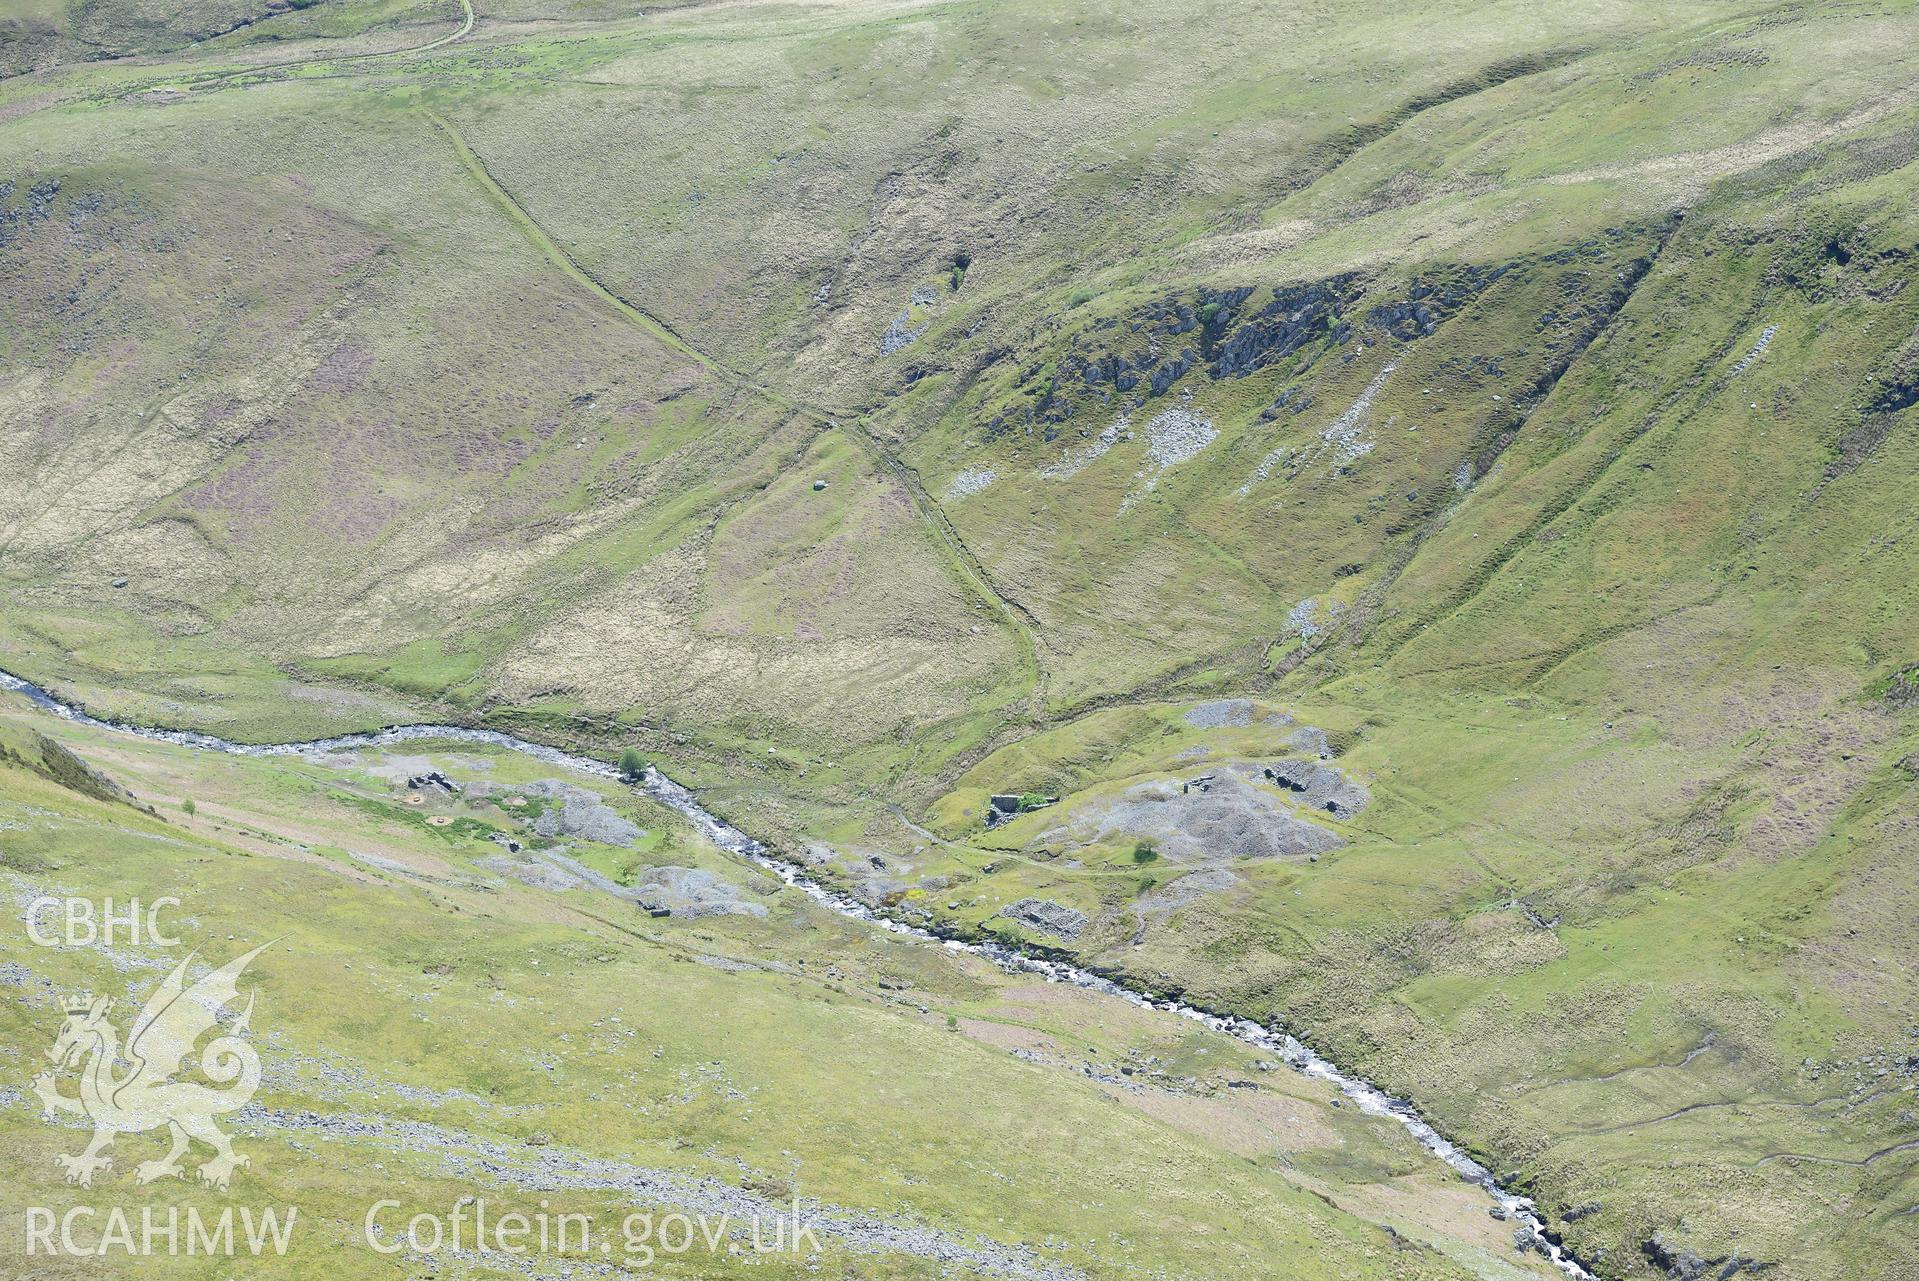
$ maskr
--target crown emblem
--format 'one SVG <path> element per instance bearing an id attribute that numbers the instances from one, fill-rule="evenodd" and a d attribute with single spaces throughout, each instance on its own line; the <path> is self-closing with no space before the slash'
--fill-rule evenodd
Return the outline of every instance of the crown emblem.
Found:
<path id="1" fill-rule="evenodd" d="M 242 1037 L 253 1009 L 252 995 L 230 1020 L 227 1007 L 238 1004 L 238 983 L 247 966 L 269 944 L 263 944 L 191 982 L 187 972 L 197 952 L 182 959 L 147 998 L 123 1048 L 118 1029 L 107 1019 L 114 1000 L 90 991 L 58 997 L 66 1017 L 46 1058 L 60 1071 L 78 1070 L 78 1097 L 61 1093 L 53 1071 L 42 1071 L 32 1086 L 45 1112 L 84 1118 L 92 1123 L 92 1138 L 82 1153 L 57 1158 L 69 1183 L 91 1188 L 93 1177 L 113 1162 L 104 1152 L 117 1136 L 170 1126 L 175 1145 L 163 1160 L 142 1162 L 134 1174 L 137 1183 L 185 1175 L 180 1162 L 194 1139 L 215 1149 L 213 1158 L 197 1168 L 200 1181 L 217 1190 L 227 1189 L 234 1172 L 248 1163 L 213 1118 L 243 1109 L 259 1086 L 262 1072 L 256 1047 Z M 193 1070 L 222 1087 L 217 1089 L 192 1081 L 177 1081 L 192 1060 Z M 191 1050 L 205 1034 L 213 1037 L 197 1056 Z"/>

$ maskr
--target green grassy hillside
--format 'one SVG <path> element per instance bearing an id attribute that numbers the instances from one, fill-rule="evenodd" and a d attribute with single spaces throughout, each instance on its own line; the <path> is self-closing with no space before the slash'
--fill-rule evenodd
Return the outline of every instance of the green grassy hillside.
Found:
<path id="1" fill-rule="evenodd" d="M 894 910 L 1060 948 L 1216 1006 L 1278 1019 L 1395 1090 L 1537 1199 L 1603 1276 L 1911 1276 L 1919 1185 L 1913 1093 L 1914 531 L 1919 325 L 1911 4 L 1157 5 L 986 1 L 667 7 L 480 4 L 470 31 L 450 8 L 319 3 L 189 47 L 191 14 L 85 9 L 125 54 L 0 81 L 0 461 L 0 628 L 7 666 L 109 711 L 265 740 L 437 716 L 661 758 L 756 833 Z M 27 9 L 14 26 L 79 32 L 79 12 Z M 1058 802 L 988 826 L 993 794 Z"/>
<path id="2" fill-rule="evenodd" d="M 210 757 L 104 734 L 58 731 L 59 749 L 37 739 L 52 723 L 10 699 L 0 718 L 0 875 L 13 914 L 58 938 L 61 912 L 32 906 L 43 895 L 179 902 L 158 917 L 176 947 L 135 940 L 47 947 L 12 929 L 0 945 L 0 980 L 11 993 L 0 1018 L 0 1153 L 10 1176 L 0 1271 L 10 1276 L 228 1276 L 237 1265 L 223 1258 L 52 1258 L 27 1246 L 25 1208 L 147 1204 L 216 1216 L 224 1205 L 299 1207 L 286 1257 L 254 1265 L 288 1277 L 602 1275 L 601 1234 L 615 1243 L 617 1274 L 909 1277 L 967 1274 L 1035 1278 L 1167 1275 L 1423 1278 L 1551 1277 L 1543 1261 L 1514 1258 L 1477 1197 L 1391 1123 L 1339 1106 L 1336 1094 L 1186 1020 L 1022 976 L 841 918 L 705 842 L 675 814 L 631 792 L 506 753 L 443 743 L 268 761 Z M 136 1188 L 138 1165 L 162 1158 L 164 1136 L 121 1134 L 89 1190 L 65 1183 L 56 1158 L 85 1144 L 85 1124 L 45 1125 L 28 1081 L 43 1070 L 70 992 L 112 995 L 122 1031 L 166 973 L 194 948 L 196 975 L 269 942 L 244 979 L 264 1084 L 229 1128 L 247 1160 L 225 1192 L 166 1179 Z M 385 1249 L 416 1212 L 447 1217 L 459 1196 L 486 1197 L 493 1216 L 582 1213 L 596 1226 L 589 1244 L 513 1257 Z M 720 1226 L 789 1211 L 798 1195 L 819 1247 L 754 1256 Z M 710 877 L 700 911 L 653 914 L 620 895 L 645 891 L 663 867 Z M 56 779 L 46 763 L 64 748 L 128 796 L 89 796 Z M 721 1246 L 669 1254 L 671 1214 L 706 1214 Z M 653 1265 L 627 1240 L 629 1214 L 660 1222 Z M 599 815 L 542 837 L 544 817 Z M 433 769 L 463 789 L 406 784 Z M 366 1235 L 367 1209 L 381 1200 L 378 1247 Z M 74 1235 L 90 1247 L 104 1224 L 80 1222 Z"/>

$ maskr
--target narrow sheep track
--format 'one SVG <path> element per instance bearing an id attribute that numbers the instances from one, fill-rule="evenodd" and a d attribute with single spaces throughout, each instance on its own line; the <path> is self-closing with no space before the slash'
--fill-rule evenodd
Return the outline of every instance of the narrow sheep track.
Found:
<path id="1" fill-rule="evenodd" d="M 892 918 L 865 903 L 820 884 L 759 841 L 707 810 L 690 790 L 649 765 L 637 790 L 683 816 L 714 845 L 763 869 L 838 914 L 926 944 L 984 957 L 1004 969 L 1107 995 L 1136 1006 L 1176 1014 L 1277 1056 L 1302 1075 L 1333 1084 L 1365 1114 L 1393 1119 L 1463 1179 L 1482 1187 L 1506 1219 L 1529 1231 L 1537 1249 L 1572 1281 L 1598 1281 L 1594 1274 L 1553 1240 L 1533 1201 L 1501 1186 L 1491 1171 L 1449 1141 L 1407 1101 L 1394 1098 L 1365 1079 L 1340 1069 L 1287 1031 L 1154 996 L 1087 969 L 1026 953 L 1007 944 L 948 937 Z M 100 718 L 24 679 L 0 669 L 0 689 L 17 693 L 42 709 L 72 723 L 199 750 L 254 757 L 299 756 L 431 740 L 481 744 L 511 750 L 553 766 L 604 779 L 620 780 L 618 769 L 608 763 L 497 731 L 454 725 L 416 724 L 313 740 L 273 744 L 243 744 L 199 732 L 148 727 Z"/>
<path id="2" fill-rule="evenodd" d="M 471 0 L 458 0 L 463 13 L 463 23 L 453 31 L 421 44 L 395 49 L 263 63 L 190 81 L 188 87 L 194 91 L 213 88 L 262 73 L 309 67 L 327 67 L 425 53 L 463 40 L 474 31 L 478 16 Z"/>
<path id="3" fill-rule="evenodd" d="M 506 188 L 456 125 L 441 114 L 421 106 L 421 114 L 450 141 L 462 165 L 535 249 L 579 288 L 658 343 L 692 361 L 723 384 L 768 403 L 781 411 L 844 434 L 902 487 L 915 512 L 963 582 L 1013 630 L 1030 704 L 1036 713 L 1045 706 L 1047 675 L 1041 656 L 1038 619 L 994 582 L 982 560 L 968 547 L 943 507 L 929 494 L 916 471 L 901 460 L 861 423 L 859 412 L 844 413 L 796 398 L 718 359 L 683 336 L 664 318 L 615 292 L 542 226 L 516 195 Z"/>

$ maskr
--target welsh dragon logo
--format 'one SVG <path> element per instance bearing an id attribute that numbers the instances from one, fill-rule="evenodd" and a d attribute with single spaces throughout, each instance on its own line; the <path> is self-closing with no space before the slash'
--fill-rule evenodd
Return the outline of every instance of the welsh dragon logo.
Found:
<path id="1" fill-rule="evenodd" d="M 113 1000 L 87 995 L 63 999 L 64 1022 L 48 1057 L 61 1070 L 81 1065 L 78 1098 L 60 1094 L 53 1071 L 42 1071 L 32 1085 L 47 1112 L 85 1116 L 95 1128 L 91 1140 L 81 1155 L 57 1157 L 68 1182 L 90 1188 L 94 1174 L 110 1167 L 113 1158 L 103 1154 L 119 1135 L 168 1127 L 173 1146 L 163 1159 L 139 1163 L 134 1174 L 139 1185 L 184 1174 L 180 1163 L 193 1139 L 213 1148 L 216 1154 L 196 1170 L 202 1183 L 225 1190 L 235 1169 L 249 1164 L 212 1118 L 243 1108 L 257 1090 L 261 1076 L 259 1054 L 245 1038 L 254 1005 L 252 994 L 230 1029 L 208 1042 L 198 1061 L 201 1073 L 222 1088 L 175 1080 L 200 1037 L 217 1027 L 220 1011 L 238 996 L 237 982 L 248 964 L 269 944 L 261 945 L 189 985 L 185 976 L 193 954 L 182 960 L 147 1001 L 122 1048 L 119 1031 L 108 1018 Z"/>

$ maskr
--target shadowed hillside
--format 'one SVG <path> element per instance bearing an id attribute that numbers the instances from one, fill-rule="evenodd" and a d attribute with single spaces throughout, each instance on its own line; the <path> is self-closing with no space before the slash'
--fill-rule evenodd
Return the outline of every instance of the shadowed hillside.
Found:
<path id="1" fill-rule="evenodd" d="M 1912 6 L 1007 3 L 477 7 L 315 4 L 206 39 L 246 15 L 83 5 L 16 20 L 0 108 L 0 612 L 7 667 L 120 715 L 262 741 L 441 717 L 669 760 L 744 825 L 873 902 L 915 919 L 1059 949 L 1212 1007 L 1276 1020 L 1411 1100 L 1545 1209 L 1554 1229 L 1602 1276 L 1909 1277 L 1919 1208 L 1915 956 L 1914 485 L 1919 482 L 1918 109 L 1905 54 L 1919 36 Z"/>

